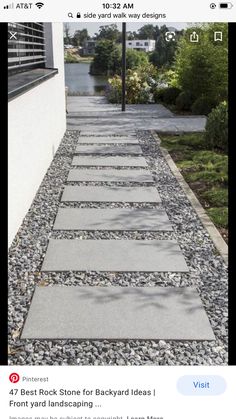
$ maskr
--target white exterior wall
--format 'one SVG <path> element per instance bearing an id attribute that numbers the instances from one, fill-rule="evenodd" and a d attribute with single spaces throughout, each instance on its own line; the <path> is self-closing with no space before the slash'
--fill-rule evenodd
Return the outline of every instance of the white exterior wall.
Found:
<path id="1" fill-rule="evenodd" d="M 9 102 L 8 113 L 8 133 L 9 156 L 8 160 L 9 168 L 8 176 L 9 176 L 8 188 L 9 192 L 8 205 L 9 206 L 8 215 L 9 232 L 8 235 L 9 245 L 11 244 L 31 204 L 56 151 L 65 132 L 66 128 L 65 94 L 64 67 L 63 28 L 62 23 L 52 23 L 52 30 L 53 53 L 54 61 L 54 68 L 58 68 L 58 74 L 19 96 Z"/>
<path id="2" fill-rule="evenodd" d="M 137 40 L 128 40 L 126 41 L 126 45 L 127 49 L 141 49 L 146 52 L 151 52 L 155 50 L 155 45 L 156 41 L 154 40 L 141 40 L 135 39 Z M 148 45 L 145 45 L 145 43 L 148 43 Z M 135 45 L 138 43 L 139 43 L 139 45 Z"/>

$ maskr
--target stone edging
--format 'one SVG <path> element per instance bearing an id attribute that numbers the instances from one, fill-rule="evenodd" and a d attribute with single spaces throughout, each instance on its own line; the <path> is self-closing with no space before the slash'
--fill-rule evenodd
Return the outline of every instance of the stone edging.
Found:
<path id="1" fill-rule="evenodd" d="M 201 204 L 192 190 L 187 183 L 167 150 L 161 147 L 160 146 L 161 151 L 167 162 L 173 174 L 174 174 L 185 193 L 186 193 L 187 197 L 195 210 L 202 223 L 208 232 L 216 248 L 219 252 L 226 264 L 228 265 L 228 246 L 219 232 L 205 211 Z M 160 145 L 160 139 L 154 130 L 152 131 L 152 135 L 158 142 Z"/>

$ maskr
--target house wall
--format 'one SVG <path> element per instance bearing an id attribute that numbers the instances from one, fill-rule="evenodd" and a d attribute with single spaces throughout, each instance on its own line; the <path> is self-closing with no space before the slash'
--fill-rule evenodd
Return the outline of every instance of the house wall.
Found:
<path id="1" fill-rule="evenodd" d="M 8 175 L 9 179 L 8 184 L 9 193 L 8 206 L 8 215 L 9 231 L 8 235 L 9 245 L 11 244 L 29 208 L 66 130 L 65 90 L 64 71 L 63 25 L 59 23 L 52 23 L 52 30 L 53 60 L 54 68 L 58 68 L 58 74 L 19 96 L 9 102 L 8 113 L 8 141 L 9 153 L 8 166 L 9 164 Z"/>
<path id="2" fill-rule="evenodd" d="M 155 50 L 155 45 L 156 41 L 154 40 L 140 40 L 136 39 L 138 40 L 127 40 L 126 43 L 126 47 L 129 49 L 133 49 L 142 50 L 146 52 L 150 52 Z M 139 45 L 136 45 L 138 41 Z M 148 43 L 148 45 L 144 45 L 147 43 Z"/>

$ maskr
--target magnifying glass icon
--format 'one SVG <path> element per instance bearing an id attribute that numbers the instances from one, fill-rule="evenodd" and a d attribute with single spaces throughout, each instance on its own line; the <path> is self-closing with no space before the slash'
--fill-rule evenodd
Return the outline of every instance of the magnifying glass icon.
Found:
<path id="1" fill-rule="evenodd" d="M 71 18 L 73 18 L 73 14 L 70 12 L 69 14 L 68 12 L 68 17 Z"/>

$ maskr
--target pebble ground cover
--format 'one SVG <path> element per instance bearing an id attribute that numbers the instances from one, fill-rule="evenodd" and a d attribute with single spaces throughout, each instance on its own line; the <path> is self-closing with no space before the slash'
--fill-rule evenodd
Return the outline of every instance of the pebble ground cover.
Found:
<path id="1" fill-rule="evenodd" d="M 147 131 L 139 131 L 137 134 L 150 170 L 153 176 L 164 207 L 173 226 L 173 232 L 142 232 L 76 231 L 64 232 L 51 230 L 59 207 L 75 206 L 73 207 L 109 208 L 129 207 L 138 208 L 146 207 L 155 208 L 158 204 L 83 203 L 69 204 L 59 203 L 79 136 L 79 131 L 70 131 L 65 135 L 57 152 L 41 184 L 33 202 L 13 242 L 9 252 L 9 365 L 227 365 L 227 267 L 216 250 L 208 234 L 202 225 L 180 186 L 170 170 L 160 150 L 158 141 Z M 56 284 L 67 286 L 73 285 L 112 286 L 196 286 L 216 337 L 216 341 L 143 341 L 139 340 L 117 341 L 40 340 L 21 340 L 20 335 L 31 301 L 35 286 L 48 286 Z M 177 239 L 190 270 L 188 273 L 122 273 L 74 272 L 44 273 L 40 271 L 46 250 L 49 238 L 108 239 Z"/>

